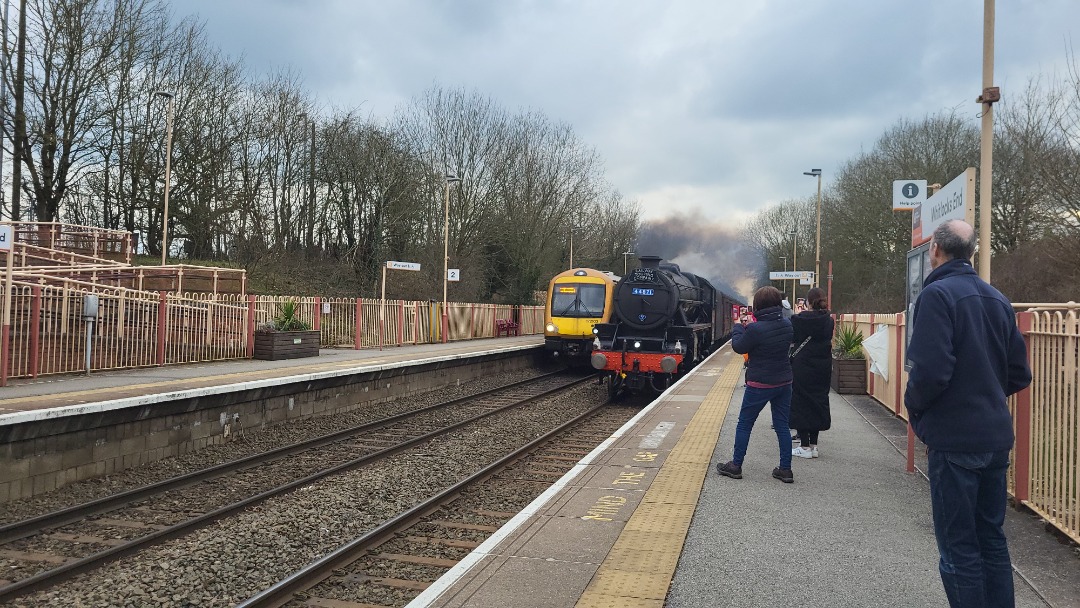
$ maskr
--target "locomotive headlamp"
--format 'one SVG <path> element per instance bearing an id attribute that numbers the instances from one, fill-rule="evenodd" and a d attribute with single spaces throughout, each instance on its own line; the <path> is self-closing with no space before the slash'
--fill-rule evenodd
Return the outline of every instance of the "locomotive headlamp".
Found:
<path id="1" fill-rule="evenodd" d="M 635 349 L 640 349 L 641 347 L 641 342 L 639 341 L 635 341 L 633 345 Z"/>
<path id="2" fill-rule="evenodd" d="M 674 348 L 674 352 L 677 354 L 682 354 L 683 352 L 683 347 L 681 343 L 681 340 L 677 340 L 675 345 Z"/>
<path id="3" fill-rule="evenodd" d="M 593 327 L 592 332 L 594 334 L 598 334 L 599 332 L 599 330 L 595 327 Z"/>
<path id="4" fill-rule="evenodd" d="M 552 333 L 558 333 L 558 327 L 552 323 L 548 323 L 545 328 L 547 332 Z"/>
<path id="5" fill-rule="evenodd" d="M 594 350 L 598 350 L 601 348 L 601 344 L 598 337 L 596 337 L 593 342 L 593 346 Z"/>

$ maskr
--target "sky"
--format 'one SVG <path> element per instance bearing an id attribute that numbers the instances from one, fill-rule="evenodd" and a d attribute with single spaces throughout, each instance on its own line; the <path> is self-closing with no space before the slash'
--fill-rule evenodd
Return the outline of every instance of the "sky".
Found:
<path id="1" fill-rule="evenodd" d="M 171 4 L 176 17 L 194 16 L 204 21 L 208 40 L 230 57 L 241 58 L 254 77 L 286 69 L 297 72 L 322 108 L 357 108 L 376 118 L 390 118 L 396 109 L 434 85 L 480 92 L 509 110 L 534 109 L 568 125 L 603 157 L 608 181 L 628 199 L 638 201 L 644 220 L 690 211 L 708 221 L 743 220 L 770 204 L 816 194 L 816 180 L 802 173 L 820 167 L 825 188 L 839 167 L 872 145 L 895 122 L 954 109 L 977 125 L 982 77 L 983 4 L 980 0 L 534 0 L 176 0 Z M 998 0 L 996 8 L 994 81 L 1006 99 L 1038 74 L 1065 74 L 1069 48 L 1080 48 L 1080 0 Z"/>
<path id="2" fill-rule="evenodd" d="M 582 142 L 595 148 L 604 161 L 606 178 L 626 199 L 638 202 L 642 218 L 655 226 L 704 225 L 728 236 L 767 205 L 816 195 L 816 179 L 802 172 L 821 168 L 825 190 L 842 164 L 873 148 L 876 140 L 899 121 L 954 110 L 978 126 L 982 83 L 984 0 L 173 0 L 174 15 L 203 19 L 208 40 L 230 57 L 241 58 L 254 77 L 285 69 L 298 74 L 321 108 L 356 108 L 377 119 L 390 119 L 399 107 L 434 85 L 480 92 L 510 111 L 529 108 L 572 126 Z M 1080 48 L 1080 0 L 997 0 L 993 81 L 1006 101 L 1039 75 L 1065 77 L 1071 50 Z M 705 239 L 699 250 L 715 248 L 717 239 Z"/>

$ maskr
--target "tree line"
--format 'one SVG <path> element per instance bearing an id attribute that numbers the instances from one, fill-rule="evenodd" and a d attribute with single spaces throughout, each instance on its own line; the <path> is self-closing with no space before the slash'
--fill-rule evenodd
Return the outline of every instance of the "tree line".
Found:
<path id="1" fill-rule="evenodd" d="M 167 126 L 172 123 L 168 224 L 169 242 L 194 260 L 226 260 L 251 269 L 281 256 L 344 263 L 352 267 L 361 296 L 376 295 L 382 264 L 388 260 L 420 261 L 423 273 L 398 287 L 397 297 L 424 299 L 441 297 L 444 241 L 448 241 L 450 266 L 462 269 L 462 282 L 455 286 L 455 298 L 530 304 L 546 279 L 569 266 L 569 243 L 574 233 L 574 264 L 614 269 L 638 229 L 638 209 L 607 182 L 597 152 L 578 138 L 571 127 L 534 110 L 509 111 L 481 93 L 433 85 L 384 121 L 363 116 L 357 108 L 322 109 L 297 74 L 287 71 L 252 78 L 240 61 L 226 57 L 206 40 L 201 22 L 193 18 L 176 20 L 163 0 L 19 0 L 17 24 L 4 41 L 3 97 L 5 150 L 13 160 L 11 197 L 3 203 L 5 216 L 17 221 L 61 221 L 137 232 L 148 253 L 162 252 Z"/>

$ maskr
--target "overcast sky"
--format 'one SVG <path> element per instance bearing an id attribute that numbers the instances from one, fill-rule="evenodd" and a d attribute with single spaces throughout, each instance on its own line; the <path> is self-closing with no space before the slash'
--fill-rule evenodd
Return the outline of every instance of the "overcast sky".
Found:
<path id="1" fill-rule="evenodd" d="M 209 41 L 232 57 L 241 57 L 253 76 L 288 68 L 298 73 L 322 107 L 358 108 L 378 118 L 390 117 L 396 108 L 433 85 L 479 91 L 507 109 L 531 108 L 571 125 L 582 140 L 601 154 L 609 181 L 628 199 L 639 200 L 644 219 L 664 219 L 676 210 L 722 224 L 740 220 L 770 204 L 815 193 L 816 182 L 801 172 L 821 167 L 826 188 L 840 165 L 869 147 L 895 122 L 955 108 L 978 125 L 976 98 L 981 90 L 983 7 L 982 0 L 545 0 L 172 0 L 176 16 L 195 15 L 205 21 Z M 996 20 L 995 82 L 1006 99 L 1039 73 L 1065 75 L 1068 48 L 1080 48 L 1080 0 L 998 0 Z"/>

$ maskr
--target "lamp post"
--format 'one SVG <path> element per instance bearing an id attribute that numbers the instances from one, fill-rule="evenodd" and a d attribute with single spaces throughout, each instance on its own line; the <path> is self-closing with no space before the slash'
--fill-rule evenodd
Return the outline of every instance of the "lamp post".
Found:
<path id="1" fill-rule="evenodd" d="M 171 143 L 173 132 L 174 107 L 174 94 L 166 91 L 157 91 L 155 95 L 167 98 L 167 122 L 166 145 L 166 160 L 164 194 L 164 204 L 162 238 L 162 256 L 161 265 L 165 266 L 169 245 L 168 232 L 169 199 L 171 176 Z"/>
<path id="2" fill-rule="evenodd" d="M 817 176 L 817 213 L 816 236 L 815 259 L 815 272 L 813 286 L 819 287 L 820 265 L 820 248 L 821 226 L 821 185 L 822 173 L 821 169 L 812 169 L 808 172 L 804 172 L 804 175 L 813 176 Z"/>
<path id="3" fill-rule="evenodd" d="M 787 269 L 787 264 L 788 256 L 779 256 L 783 263 L 783 269 L 786 273 Z M 783 289 L 785 281 L 781 279 L 781 286 Z"/>
<path id="4" fill-rule="evenodd" d="M 450 184 L 454 182 L 459 182 L 462 180 L 453 174 L 445 174 L 445 181 L 444 212 L 444 253 L 443 294 L 442 335 L 444 343 L 448 341 L 448 266 L 449 258 L 448 251 L 449 235 L 449 204 Z"/>
<path id="5" fill-rule="evenodd" d="M 797 231 L 792 229 L 791 233 L 793 240 L 792 267 L 792 272 L 797 271 Z M 797 279 L 792 278 L 792 295 L 791 293 L 792 300 L 791 302 L 793 309 L 795 304 L 795 298 Z"/>
<path id="6" fill-rule="evenodd" d="M 624 277 L 627 273 L 627 260 L 628 260 L 627 256 L 636 255 L 636 253 L 632 251 L 628 251 L 623 253 L 624 259 Z"/>

